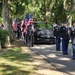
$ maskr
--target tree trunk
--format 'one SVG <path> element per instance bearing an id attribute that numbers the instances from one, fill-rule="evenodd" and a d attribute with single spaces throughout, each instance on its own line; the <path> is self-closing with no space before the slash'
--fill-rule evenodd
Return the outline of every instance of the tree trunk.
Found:
<path id="1" fill-rule="evenodd" d="M 56 0 L 52 0 L 52 3 L 51 1 L 49 8 L 48 6 L 49 10 L 47 10 L 46 15 L 48 19 L 49 20 L 51 16 L 53 7 L 54 7 L 55 1 Z"/>
<path id="2" fill-rule="evenodd" d="M 74 3 L 75 0 L 73 0 L 71 8 L 71 12 L 70 10 L 69 15 L 67 15 L 67 19 L 69 24 L 67 25 L 71 26 L 72 22 L 72 14 L 71 14 L 75 8 L 75 1 Z M 67 6 L 67 0 L 63 0 L 63 6 L 66 11 L 67 11 L 68 7 Z"/>
<path id="3" fill-rule="evenodd" d="M 75 11 L 75 0 L 73 0 L 72 5 L 72 6 L 71 9 L 72 7 L 71 12 Z"/>
<path id="4" fill-rule="evenodd" d="M 48 1 L 44 0 L 43 0 L 44 4 L 43 2 L 44 6 L 43 4 L 44 8 L 44 21 L 46 21 L 46 2 Z"/>
<path id="5" fill-rule="evenodd" d="M 49 20 L 51 16 L 52 10 L 55 3 L 55 0 L 52 0 L 51 3 L 48 3 L 48 0 L 44 0 L 43 3 L 44 1 L 43 5 L 44 3 L 44 21 L 49 21 Z"/>
<path id="6" fill-rule="evenodd" d="M 66 8 L 67 4 L 66 6 L 67 0 L 63 0 L 63 7 L 66 11 L 67 10 L 67 6 Z"/>
<path id="7" fill-rule="evenodd" d="M 72 15 L 71 14 L 67 16 L 67 19 L 69 24 L 68 24 L 71 28 L 72 22 Z"/>
<path id="8" fill-rule="evenodd" d="M 73 0 L 71 6 L 72 4 L 70 14 L 68 16 L 68 20 L 70 27 L 72 24 L 72 12 L 74 12 L 75 10 L 75 0 Z"/>
<path id="9" fill-rule="evenodd" d="M 7 31 L 8 30 L 10 38 L 11 41 L 13 39 L 12 30 L 12 21 L 10 12 L 9 8 L 10 10 L 10 0 L 3 0 L 3 7 L 2 14 L 4 27 Z"/>
<path id="10" fill-rule="evenodd" d="M 4 28 L 8 30 L 8 21 L 7 23 L 8 17 L 8 0 L 3 0 L 3 7 L 2 14 L 3 20 Z"/>

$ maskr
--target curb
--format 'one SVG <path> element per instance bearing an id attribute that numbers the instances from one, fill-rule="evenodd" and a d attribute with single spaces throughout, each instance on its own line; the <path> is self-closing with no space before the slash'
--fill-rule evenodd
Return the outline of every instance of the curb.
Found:
<path id="1" fill-rule="evenodd" d="M 48 67 L 52 67 L 48 69 L 54 70 L 61 73 L 63 75 L 65 74 L 54 66 L 55 65 L 50 64 L 50 62 L 42 56 L 39 56 L 39 55 L 37 52 L 32 51 L 32 50 L 29 46 L 28 48 L 30 52 L 31 52 L 33 56 L 38 56 L 41 58 L 41 60 L 45 62 L 46 65 L 47 63 Z"/>

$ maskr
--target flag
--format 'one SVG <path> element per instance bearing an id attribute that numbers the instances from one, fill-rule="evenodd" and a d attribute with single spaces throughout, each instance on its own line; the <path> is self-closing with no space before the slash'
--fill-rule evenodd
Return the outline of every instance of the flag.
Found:
<path id="1" fill-rule="evenodd" d="M 27 15 L 26 13 L 25 21 L 25 25 L 28 26 L 32 24 L 33 24 L 33 15 L 28 13 Z"/>
<path id="2" fill-rule="evenodd" d="M 23 20 L 22 23 L 23 24 L 25 25 L 24 29 L 24 33 L 27 33 L 28 27 L 30 25 L 33 23 L 33 15 L 29 13 L 27 14 L 26 15 Z"/>

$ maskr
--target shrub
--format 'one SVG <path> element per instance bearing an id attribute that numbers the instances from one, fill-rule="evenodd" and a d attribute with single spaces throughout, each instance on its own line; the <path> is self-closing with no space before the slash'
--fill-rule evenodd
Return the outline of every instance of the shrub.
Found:
<path id="1" fill-rule="evenodd" d="M 7 30 L 1 30 L 0 28 L 0 37 L 1 45 L 3 48 L 6 42 L 7 36 L 9 35 Z"/>

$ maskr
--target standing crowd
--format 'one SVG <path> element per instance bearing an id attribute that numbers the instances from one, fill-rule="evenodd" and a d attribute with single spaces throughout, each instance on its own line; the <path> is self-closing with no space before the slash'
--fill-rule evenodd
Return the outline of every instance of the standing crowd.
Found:
<path id="1" fill-rule="evenodd" d="M 68 22 L 66 21 L 65 20 L 61 26 L 59 20 L 55 25 L 54 23 L 53 29 L 54 35 L 56 39 L 56 51 L 60 51 L 60 44 L 62 39 L 62 54 L 64 55 L 68 55 L 68 49 L 69 41 L 71 38 L 73 52 L 73 57 L 71 58 L 75 59 L 75 19 L 72 23 L 72 27 L 70 27 L 68 26 Z"/>
<path id="2" fill-rule="evenodd" d="M 34 27 L 33 22 L 31 22 L 28 24 L 27 25 L 25 19 L 22 20 L 21 23 L 18 23 L 16 18 L 15 21 L 14 20 L 12 26 L 14 34 L 15 35 L 17 39 L 23 39 L 25 45 L 31 47 L 33 46 L 34 38 L 34 31 L 35 31 Z"/>

